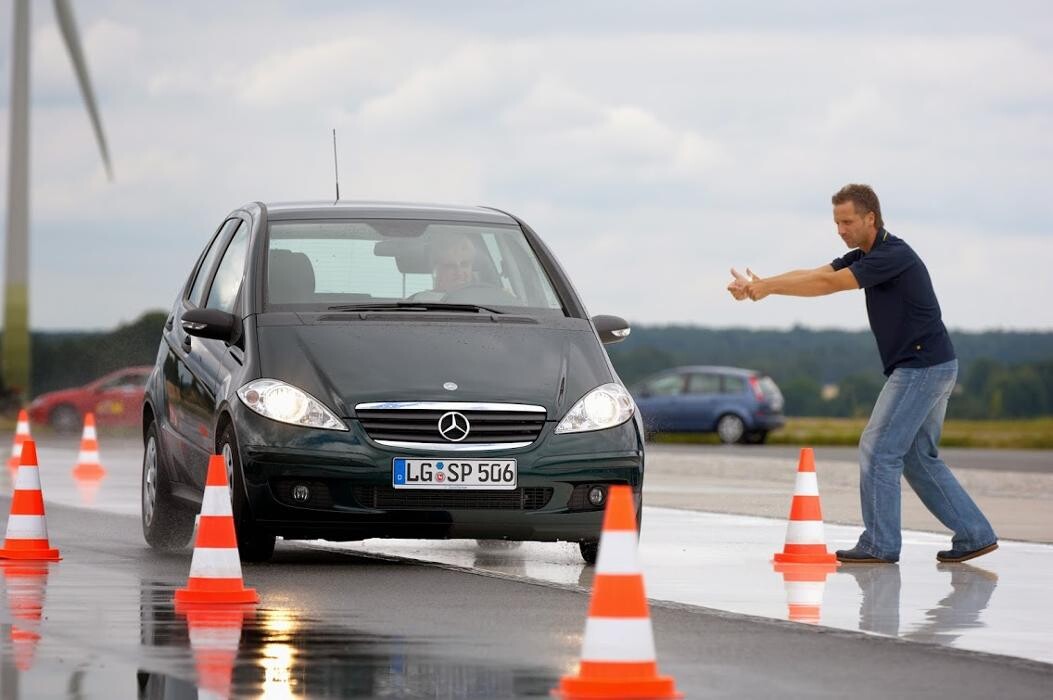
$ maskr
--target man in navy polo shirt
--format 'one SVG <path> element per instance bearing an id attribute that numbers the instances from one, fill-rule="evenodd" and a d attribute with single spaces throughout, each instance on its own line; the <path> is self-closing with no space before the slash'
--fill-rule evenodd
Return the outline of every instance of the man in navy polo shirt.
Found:
<path id="1" fill-rule="evenodd" d="M 837 551 L 838 560 L 847 563 L 892 563 L 898 561 L 901 547 L 901 474 L 932 513 L 953 532 L 952 549 L 937 553 L 940 562 L 961 562 L 997 549 L 997 538 L 989 522 L 938 455 L 938 444 L 949 397 L 956 383 L 958 364 L 926 266 L 909 245 L 884 229 L 878 197 L 868 185 L 849 184 L 832 196 L 834 218 L 840 237 L 852 251 L 814 270 L 799 270 L 761 279 L 747 269 L 749 279 L 732 270 L 734 279 L 727 287 L 735 298 L 758 301 L 771 294 L 808 297 L 864 288 L 870 325 L 875 336 L 887 379 L 860 440 L 860 490 L 864 531 L 853 549 Z"/>

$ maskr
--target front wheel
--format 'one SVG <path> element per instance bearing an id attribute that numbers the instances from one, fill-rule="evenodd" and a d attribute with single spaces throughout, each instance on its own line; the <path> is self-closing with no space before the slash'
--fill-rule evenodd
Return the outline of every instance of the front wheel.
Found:
<path id="1" fill-rule="evenodd" d="M 185 507 L 172 495 L 168 471 L 162 460 L 156 423 L 151 423 L 147 430 L 144 453 L 141 487 L 141 516 L 144 538 L 151 547 L 165 551 L 180 549 L 187 545 L 193 532 L 195 521 L 195 513 Z"/>
<path id="2" fill-rule="evenodd" d="M 272 534 L 258 530 L 252 517 L 247 497 L 237 444 L 232 425 L 227 425 L 222 432 L 220 443 L 220 451 L 224 459 L 227 471 L 228 483 L 231 493 L 232 507 L 240 559 L 244 562 L 266 562 L 272 557 L 275 546 L 276 537 Z"/>
<path id="3" fill-rule="evenodd" d="M 742 441 L 745 431 L 745 425 L 741 418 L 733 414 L 724 414 L 718 421 L 716 429 L 721 442 L 725 444 L 732 444 Z"/>
<path id="4" fill-rule="evenodd" d="M 579 550 L 582 557 L 586 564 L 591 566 L 596 564 L 599 548 L 599 541 L 593 540 L 588 541 L 583 541 L 579 542 Z"/>

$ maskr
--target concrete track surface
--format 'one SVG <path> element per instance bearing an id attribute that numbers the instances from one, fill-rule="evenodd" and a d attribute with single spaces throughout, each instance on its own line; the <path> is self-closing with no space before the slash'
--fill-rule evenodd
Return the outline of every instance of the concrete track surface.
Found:
<path id="1" fill-rule="evenodd" d="M 101 452 L 108 473 L 100 483 L 75 483 L 70 475 L 76 443 L 42 444 L 40 453 L 51 540 L 65 557 L 26 579 L 4 567 L 4 593 L 0 610 L 0 698 L 248 696 L 279 697 L 545 697 L 561 676 L 574 670 L 580 651 L 592 574 L 570 545 L 479 546 L 474 542 L 367 541 L 362 543 L 280 543 L 273 563 L 245 566 L 246 583 L 258 589 L 263 602 L 254 610 L 227 618 L 222 634 L 173 609 L 172 591 L 186 582 L 191 551 L 161 554 L 144 545 L 138 523 L 139 447 L 133 441 L 105 441 Z M 937 567 L 931 556 L 946 536 L 909 532 L 901 565 L 838 572 L 810 591 L 822 610 L 791 623 L 793 591 L 769 565 L 770 553 L 780 547 L 784 524 L 775 520 L 650 507 L 645 513 L 641 552 L 650 598 L 660 668 L 690 697 L 946 697 L 950 698 L 1047 697 L 1053 684 L 1051 604 L 1046 600 L 1053 581 L 1053 547 L 1004 541 L 1002 549 L 970 566 Z M 235 652 L 204 654 L 201 639 L 235 639 Z M 41 619 L 26 632 L 27 602 L 37 594 Z M 827 527 L 828 541 L 838 547 L 854 528 Z M 648 479 L 661 470 L 653 452 Z"/>

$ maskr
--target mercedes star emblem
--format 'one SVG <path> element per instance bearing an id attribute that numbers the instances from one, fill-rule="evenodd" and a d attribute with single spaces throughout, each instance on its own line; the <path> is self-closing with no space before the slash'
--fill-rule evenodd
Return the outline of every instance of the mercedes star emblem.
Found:
<path id="1" fill-rule="evenodd" d="M 438 428 L 440 435 L 449 441 L 454 442 L 458 442 L 463 440 L 468 436 L 470 429 L 470 424 L 467 418 L 462 414 L 458 412 L 447 412 L 441 416 L 438 422 Z"/>

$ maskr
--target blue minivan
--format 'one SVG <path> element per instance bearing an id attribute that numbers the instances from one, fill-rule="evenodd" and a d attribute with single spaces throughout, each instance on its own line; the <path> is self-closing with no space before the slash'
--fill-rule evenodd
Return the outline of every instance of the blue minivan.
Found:
<path id="1" fill-rule="evenodd" d="M 750 369 L 710 366 L 687 366 L 669 369 L 649 377 L 630 389 L 649 435 L 658 432 L 716 432 L 723 443 L 729 444 L 741 442 L 755 444 L 764 443 L 770 431 L 785 424 L 783 412 L 784 399 L 777 385 L 770 377 Z"/>

